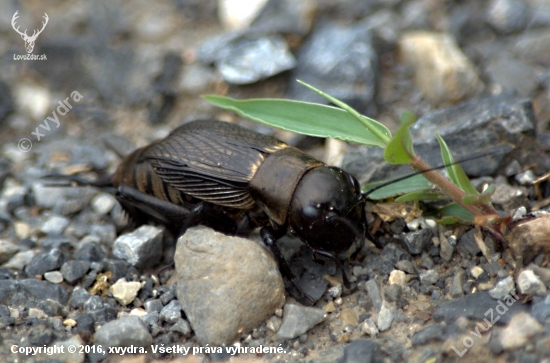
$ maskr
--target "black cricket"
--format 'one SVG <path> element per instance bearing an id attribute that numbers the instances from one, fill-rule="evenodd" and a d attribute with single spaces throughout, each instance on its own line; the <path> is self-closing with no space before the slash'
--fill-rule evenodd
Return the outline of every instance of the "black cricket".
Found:
<path id="1" fill-rule="evenodd" d="M 308 297 L 299 288 L 287 262 L 275 242 L 287 233 L 295 235 L 312 250 L 314 258 L 322 256 L 333 260 L 342 272 L 344 285 L 349 288 L 350 284 L 342 264 L 335 254 L 348 250 L 359 238 L 359 251 L 363 244 L 366 232 L 365 198 L 355 177 L 338 168 L 329 166 L 272 137 L 260 134 L 230 123 L 212 120 L 199 120 L 182 125 L 165 138 L 135 151 L 123 159 L 111 180 L 117 199 L 138 224 L 152 219 L 182 234 L 190 226 L 202 224 L 226 233 L 244 235 L 259 227 L 262 240 L 273 252 L 283 273 L 304 297 Z"/>

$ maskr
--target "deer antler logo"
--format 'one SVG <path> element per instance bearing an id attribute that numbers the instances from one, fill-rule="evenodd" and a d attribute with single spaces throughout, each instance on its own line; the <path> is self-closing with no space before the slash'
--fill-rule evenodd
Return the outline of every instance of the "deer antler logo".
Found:
<path id="1" fill-rule="evenodd" d="M 19 27 L 16 28 L 16 20 L 19 16 L 18 15 L 18 10 L 13 16 L 11 23 L 14 30 L 21 35 L 22 39 L 25 41 L 25 45 L 27 53 L 32 53 L 36 40 L 39 34 L 43 31 L 47 24 L 49 19 L 46 12 L 44 16 L 45 21 L 41 23 L 43 24 L 42 28 L 37 33 L 37 30 L 34 30 L 32 36 L 28 36 L 26 33 L 27 29 L 23 32 L 19 31 Z"/>

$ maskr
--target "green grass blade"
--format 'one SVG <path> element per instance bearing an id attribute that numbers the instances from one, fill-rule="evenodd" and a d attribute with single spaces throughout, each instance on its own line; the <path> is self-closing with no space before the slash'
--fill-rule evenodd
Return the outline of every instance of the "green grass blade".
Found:
<path id="1" fill-rule="evenodd" d="M 415 123 L 416 119 L 412 113 L 408 112 L 404 112 L 401 121 L 401 125 L 396 133 L 384 151 L 384 157 L 387 162 L 391 164 L 409 164 L 413 161 L 414 153 L 412 142 L 409 131 L 410 127 Z"/>
<path id="2" fill-rule="evenodd" d="M 446 169 L 452 182 L 464 191 L 468 195 L 475 196 L 479 196 L 479 192 L 474 188 L 467 176 L 459 164 L 448 165 L 449 164 L 454 163 L 454 159 L 446 143 L 440 135 L 436 134 L 436 136 L 439 142 L 443 161 L 447 165 Z"/>
<path id="3" fill-rule="evenodd" d="M 396 202 L 406 202 L 425 201 L 430 200 L 428 201 L 433 201 L 449 199 L 447 196 L 437 191 L 430 189 L 423 190 L 409 193 L 408 193 L 401 196 L 395 199 Z"/>
<path id="4" fill-rule="evenodd" d="M 216 106 L 233 111 L 242 116 L 273 127 L 308 135 L 327 138 L 332 138 L 385 148 L 386 142 L 368 129 L 355 117 L 340 108 L 313 103 L 280 99 L 258 99 L 238 100 L 226 97 L 214 95 L 208 95 L 203 97 L 209 102 Z M 372 120 L 374 127 L 384 134 L 390 134 L 388 129 L 384 125 Z"/>
<path id="5" fill-rule="evenodd" d="M 390 131 L 384 126 L 376 121 L 372 119 L 360 114 L 350 106 L 341 101 L 318 89 L 302 81 L 298 80 L 296 81 L 317 93 L 339 107 L 346 111 L 353 116 L 362 123 L 375 135 L 386 145 L 387 145 L 392 137 Z M 379 127 L 383 126 L 383 128 Z"/>
<path id="6" fill-rule="evenodd" d="M 387 186 L 375 191 L 368 195 L 368 198 L 375 200 L 379 200 L 397 196 L 408 193 L 423 191 L 430 189 L 430 184 L 420 173 L 408 179 L 393 183 Z M 388 181 L 384 181 L 382 182 L 377 182 L 366 185 L 363 190 L 367 191 Z"/>

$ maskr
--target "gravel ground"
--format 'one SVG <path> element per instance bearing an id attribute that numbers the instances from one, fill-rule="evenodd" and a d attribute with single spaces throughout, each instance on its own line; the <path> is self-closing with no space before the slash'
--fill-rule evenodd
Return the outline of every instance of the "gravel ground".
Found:
<path id="1" fill-rule="evenodd" d="M 550 138 L 550 3 L 546 0 L 441 1 L 433 0 L 331 0 L 246 2 L 178 0 L 156 2 L 80 1 L 29 2 L 20 0 L 0 3 L 0 146 L 0 362 L 71 362 L 176 360 L 193 361 L 360 362 L 442 362 L 465 361 L 550 362 L 550 259 L 548 255 Z M 201 226 L 191 228 L 179 239 L 161 225 L 133 225 L 108 189 L 51 186 L 42 178 L 51 173 L 75 174 L 92 181 L 113 173 L 124 154 L 165 136 L 181 123 L 200 118 L 217 118 L 275 136 L 355 175 L 362 183 L 384 179 L 407 171 L 384 164 L 380 150 L 275 131 L 210 106 L 200 95 L 214 93 L 238 98 L 276 97 L 325 102 L 293 81 L 298 78 L 312 84 L 395 130 L 402 110 L 414 111 L 420 118 L 413 131 L 416 151 L 432 165 L 441 164 L 435 133 L 442 135 L 457 158 L 487 153 L 492 155 L 464 164 L 465 170 L 480 190 L 490 183 L 496 185 L 491 200 L 496 209 L 517 219 L 515 231 L 503 243 L 480 228 L 464 225 L 437 225 L 426 215 L 441 204 L 407 205 L 367 203 L 368 220 L 383 248 L 368 242 L 353 261 L 345 260 L 352 287 L 347 290 L 334 263 L 313 263 L 310 251 L 298 240 L 285 236 L 279 244 L 303 287 L 317 302 L 306 307 L 282 276 L 257 232 L 246 238 L 226 236 Z M 39 59 L 25 60 L 26 44 L 13 29 L 38 29 L 47 21 L 30 54 Z M 533 227 L 522 224 L 528 215 Z"/>

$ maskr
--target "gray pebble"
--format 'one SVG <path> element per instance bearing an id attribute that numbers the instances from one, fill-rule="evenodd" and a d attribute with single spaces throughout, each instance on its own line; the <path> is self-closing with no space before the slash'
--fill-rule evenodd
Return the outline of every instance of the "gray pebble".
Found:
<path id="1" fill-rule="evenodd" d="M 113 248 L 113 255 L 118 258 L 126 261 L 137 268 L 144 268 L 156 265 L 160 260 L 162 253 L 162 243 L 163 229 L 147 225 L 143 225 L 132 232 L 120 236 L 115 240 Z"/>
<path id="2" fill-rule="evenodd" d="M 283 311 L 283 317 L 281 326 L 276 335 L 278 339 L 293 339 L 305 333 L 316 325 L 325 320 L 325 312 L 321 309 L 290 304 L 285 304 Z"/>

